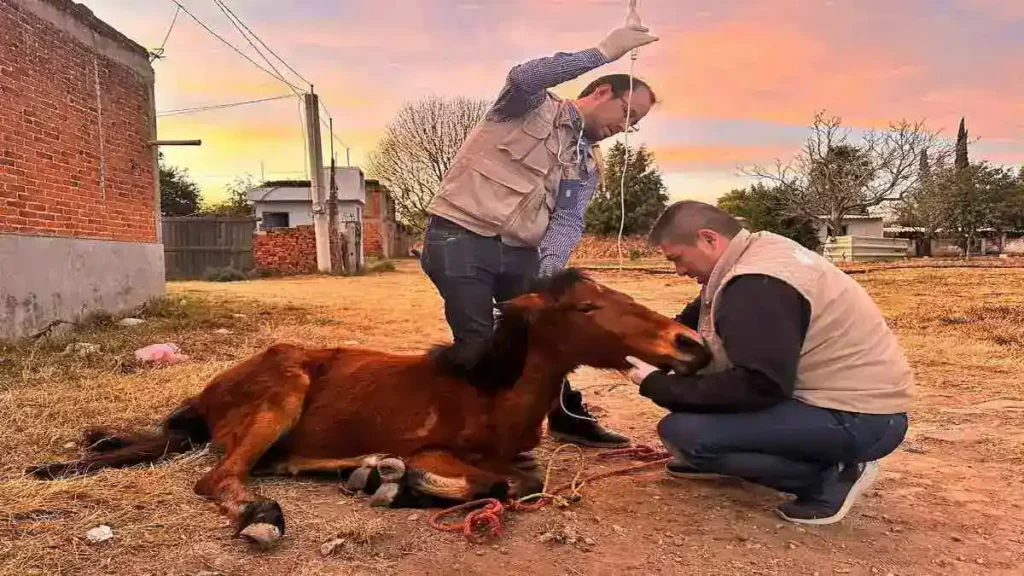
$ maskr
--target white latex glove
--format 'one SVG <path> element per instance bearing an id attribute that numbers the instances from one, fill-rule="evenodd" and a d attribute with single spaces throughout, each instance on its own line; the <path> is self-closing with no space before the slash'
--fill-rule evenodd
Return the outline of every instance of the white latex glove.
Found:
<path id="1" fill-rule="evenodd" d="M 628 355 L 625 360 L 634 367 L 628 371 L 627 375 L 635 384 L 640 385 L 648 375 L 658 370 L 656 367 L 636 358 Z"/>
<path id="2" fill-rule="evenodd" d="M 617 60 L 634 49 L 652 43 L 660 38 L 649 33 L 649 29 L 641 25 L 628 25 L 612 30 L 596 48 L 610 61 Z"/>

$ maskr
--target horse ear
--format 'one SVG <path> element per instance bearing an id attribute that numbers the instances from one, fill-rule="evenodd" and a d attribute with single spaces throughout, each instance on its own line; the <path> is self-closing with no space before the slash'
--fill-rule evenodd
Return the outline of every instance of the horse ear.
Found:
<path id="1" fill-rule="evenodd" d="M 503 316 L 513 315 L 525 318 L 531 321 L 547 304 L 543 297 L 535 293 L 528 293 L 495 305 Z"/>

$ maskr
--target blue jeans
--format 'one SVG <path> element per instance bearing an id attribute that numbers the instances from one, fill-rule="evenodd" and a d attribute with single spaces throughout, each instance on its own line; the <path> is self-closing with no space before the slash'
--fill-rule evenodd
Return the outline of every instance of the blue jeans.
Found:
<path id="1" fill-rule="evenodd" d="M 764 411 L 724 414 L 670 413 L 658 424 L 658 434 L 672 454 L 700 470 L 737 477 L 801 497 L 811 497 L 825 490 L 834 479 L 839 463 L 851 464 L 879 459 L 894 451 L 903 441 L 908 425 L 906 413 L 880 415 L 848 412 L 815 407 L 790 398 Z"/>
<path id="2" fill-rule="evenodd" d="M 494 304 L 517 296 L 527 291 L 530 281 L 539 273 L 539 253 L 536 248 L 507 246 L 499 238 L 480 236 L 442 218 L 431 216 L 425 235 L 424 249 L 420 259 L 422 268 L 436 287 L 444 302 L 445 316 L 453 335 L 454 345 L 470 354 L 479 346 L 485 344 L 492 333 L 494 324 Z"/>

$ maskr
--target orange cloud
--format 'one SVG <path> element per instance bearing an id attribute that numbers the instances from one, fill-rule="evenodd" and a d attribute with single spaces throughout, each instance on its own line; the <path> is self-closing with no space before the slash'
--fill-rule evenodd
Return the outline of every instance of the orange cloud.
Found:
<path id="1" fill-rule="evenodd" d="M 731 171 L 738 167 L 758 163 L 771 163 L 777 158 L 787 162 L 797 151 L 796 147 L 773 146 L 715 145 L 667 145 L 652 148 L 657 164 L 665 170 L 672 171 L 701 170 L 722 170 Z"/>

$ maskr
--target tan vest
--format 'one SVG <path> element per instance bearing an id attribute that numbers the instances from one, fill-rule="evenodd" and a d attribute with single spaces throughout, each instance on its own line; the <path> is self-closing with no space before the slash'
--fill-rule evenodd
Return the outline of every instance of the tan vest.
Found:
<path id="1" fill-rule="evenodd" d="M 819 255 L 784 237 L 768 232 L 753 233 L 743 230 L 732 241 L 714 269 L 702 291 L 699 330 L 711 348 L 714 358 L 707 371 L 723 371 L 732 366 L 714 329 L 717 296 L 732 278 L 745 274 L 760 274 L 778 278 L 798 290 L 810 304 L 811 315 L 798 366 L 794 397 L 810 405 L 853 412 L 882 414 L 906 412 L 910 406 L 914 384 L 912 372 L 895 336 L 889 329 L 881 312 L 869 295 L 857 282 Z"/>
<path id="2" fill-rule="evenodd" d="M 544 103 L 522 117 L 501 121 L 482 121 L 470 134 L 457 154 L 436 195 L 428 206 L 428 213 L 443 217 L 475 233 L 486 236 L 500 236 L 504 243 L 515 246 L 539 246 L 546 232 L 561 179 L 580 179 L 579 158 L 576 149 L 580 130 L 573 121 L 568 108 L 574 105 L 549 93 Z M 596 170 L 600 158 L 598 150 L 595 145 L 587 170 Z"/>

